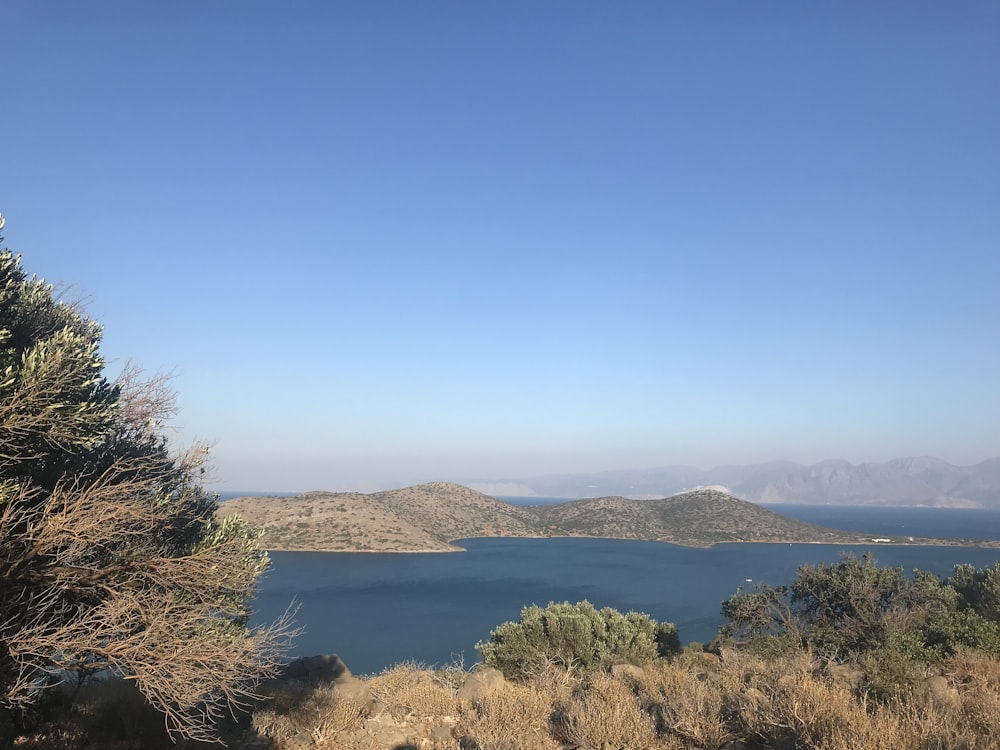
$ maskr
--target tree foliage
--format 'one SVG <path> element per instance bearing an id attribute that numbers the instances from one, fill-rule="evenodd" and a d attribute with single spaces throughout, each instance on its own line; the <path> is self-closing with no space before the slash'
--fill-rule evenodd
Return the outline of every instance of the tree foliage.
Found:
<path id="1" fill-rule="evenodd" d="M 985 618 L 1000 623 L 1000 561 L 992 566 L 980 569 L 968 564 L 956 566 L 947 583 L 957 592 L 960 606 L 970 609 Z"/>
<path id="2" fill-rule="evenodd" d="M 722 605 L 722 613 L 728 620 L 722 634 L 757 650 L 806 646 L 821 656 L 840 661 L 892 650 L 909 659 L 928 661 L 951 654 L 960 646 L 1000 655 L 1000 622 L 996 605 L 1000 588 L 1000 565 L 980 571 L 971 566 L 957 566 L 951 579 L 942 579 L 929 572 L 918 570 L 908 577 L 901 568 L 880 568 L 868 554 L 861 558 L 846 556 L 837 564 L 801 565 L 791 586 L 762 586 L 751 592 L 740 589 Z"/>
<path id="3" fill-rule="evenodd" d="M 99 349 L 102 329 L 75 306 L 56 300 L 53 287 L 23 273 L 19 256 L 0 250 L 0 708 L 10 711 L 31 704 L 44 686 L 69 674 L 108 669 L 133 682 L 165 716 L 168 729 L 193 738 L 213 739 L 215 722 L 228 707 L 248 700 L 259 678 L 272 672 L 289 634 L 285 622 L 266 629 L 249 629 L 247 601 L 268 561 L 255 536 L 238 518 L 220 524 L 214 519 L 215 501 L 199 484 L 205 451 L 197 448 L 182 456 L 171 455 L 160 424 L 173 410 L 172 394 L 162 379 L 143 380 L 133 368 L 110 382 Z"/>
<path id="4" fill-rule="evenodd" d="M 576 603 L 550 603 L 545 609 L 535 605 L 522 608 L 520 622 L 506 622 L 491 632 L 489 641 L 477 645 L 486 664 L 498 669 L 511 679 L 520 679 L 540 673 L 549 663 L 587 673 L 619 663 L 642 664 L 680 651 L 679 638 L 675 627 L 669 623 L 658 623 L 646 614 L 634 612 L 624 614 L 612 608 L 597 609 L 587 601 Z"/>

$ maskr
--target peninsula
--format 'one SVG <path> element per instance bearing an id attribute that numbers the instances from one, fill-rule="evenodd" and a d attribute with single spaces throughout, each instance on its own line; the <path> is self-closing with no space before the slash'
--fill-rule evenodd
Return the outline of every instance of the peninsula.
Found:
<path id="1" fill-rule="evenodd" d="M 263 545 L 268 549 L 287 551 L 387 552 L 436 552 L 461 550 L 454 540 L 477 537 L 580 537 L 646 540 L 698 547 L 727 542 L 869 544 L 875 541 L 871 535 L 831 529 L 802 522 L 717 490 L 703 489 L 655 500 L 631 500 L 620 496 L 570 501 L 549 506 L 515 506 L 458 484 L 432 483 L 371 494 L 311 492 L 294 497 L 242 497 L 220 503 L 219 518 L 237 514 L 264 531 Z M 960 542 L 902 537 L 877 539 L 879 543 L 955 544 Z"/>

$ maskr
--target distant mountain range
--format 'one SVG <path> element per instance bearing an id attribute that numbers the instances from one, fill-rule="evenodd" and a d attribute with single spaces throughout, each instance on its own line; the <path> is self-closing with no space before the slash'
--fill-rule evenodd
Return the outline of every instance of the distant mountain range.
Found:
<path id="1" fill-rule="evenodd" d="M 593 474 L 553 475 L 507 481 L 463 481 L 467 485 L 492 496 L 524 496 L 583 498 L 617 495 L 633 498 L 657 498 L 701 488 L 722 490 L 755 503 L 797 504 L 872 505 L 1000 508 L 1000 458 L 989 459 L 973 466 L 957 466 L 933 457 L 898 458 L 884 463 L 852 464 L 843 460 L 830 460 L 807 466 L 791 462 L 775 462 L 738 466 L 722 466 L 706 470 L 690 466 L 671 466 L 653 469 L 611 471 Z"/>

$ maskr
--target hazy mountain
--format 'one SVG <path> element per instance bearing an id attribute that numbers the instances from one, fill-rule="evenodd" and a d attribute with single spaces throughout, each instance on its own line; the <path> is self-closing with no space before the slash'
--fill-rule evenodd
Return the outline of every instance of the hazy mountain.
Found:
<path id="1" fill-rule="evenodd" d="M 689 466 L 669 466 L 655 469 L 614 471 L 582 475 L 555 475 L 488 483 L 466 482 L 477 488 L 504 486 L 519 489 L 508 494 L 579 498 L 619 495 L 635 498 L 656 498 L 703 487 L 723 488 L 735 495 L 753 502 L 815 504 L 844 504 L 1000 508 L 1000 457 L 971 466 L 956 466 L 934 457 L 898 458 L 884 463 L 853 464 L 842 460 L 830 460 L 807 466 L 789 462 L 776 462 L 739 466 L 722 466 L 707 470 Z"/>

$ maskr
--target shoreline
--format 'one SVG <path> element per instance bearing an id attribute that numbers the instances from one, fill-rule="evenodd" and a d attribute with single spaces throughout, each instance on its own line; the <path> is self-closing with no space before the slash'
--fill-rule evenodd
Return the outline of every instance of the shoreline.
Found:
<path id="1" fill-rule="evenodd" d="M 672 541 L 626 537 L 574 535 L 536 536 L 509 536 L 497 535 L 493 536 L 465 537 L 461 539 L 578 539 L 647 542 L 659 543 L 692 549 L 709 549 L 721 544 L 750 544 L 848 546 L 852 547 L 869 546 L 874 548 L 891 547 L 933 547 L 978 548 L 993 549 L 1000 548 L 1000 540 L 979 540 L 920 538 L 909 541 L 876 542 L 871 539 L 858 541 L 785 540 L 726 540 L 703 544 L 688 544 Z M 446 554 L 468 552 L 466 548 L 454 544 L 451 548 L 439 549 L 330 549 L 308 548 L 266 548 L 267 553 L 276 552 L 346 554 Z M 461 541 L 457 539 L 449 542 Z"/>

